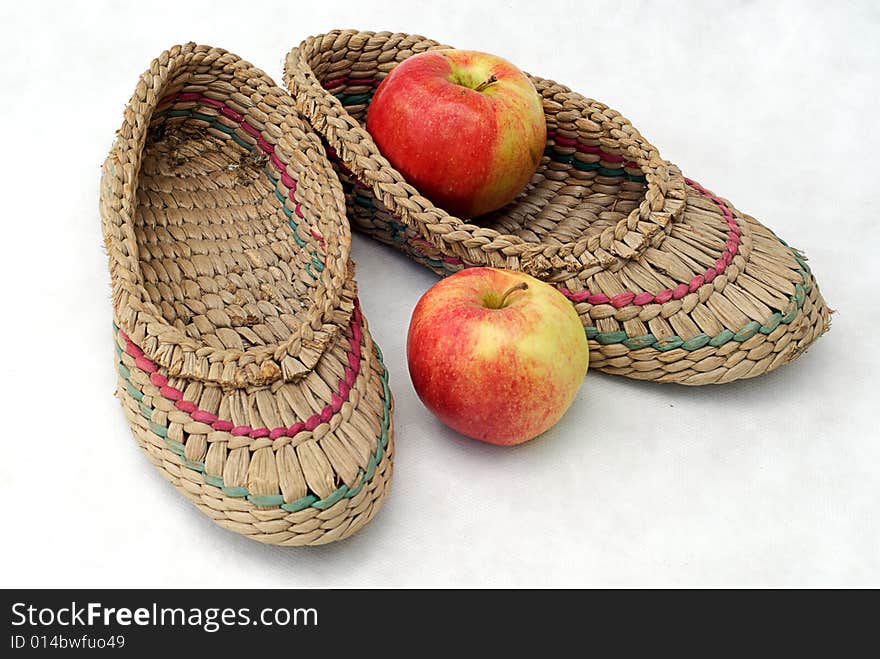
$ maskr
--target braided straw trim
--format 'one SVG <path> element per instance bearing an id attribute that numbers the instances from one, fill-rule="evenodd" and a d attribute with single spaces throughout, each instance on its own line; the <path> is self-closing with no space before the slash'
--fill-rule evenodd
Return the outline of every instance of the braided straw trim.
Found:
<path id="1" fill-rule="evenodd" d="M 468 223 L 445 212 L 420 195 L 384 158 L 369 135 L 337 98 L 327 93 L 321 83 L 336 82 L 340 71 L 344 71 L 346 87 L 357 89 L 359 79 L 381 80 L 393 66 L 412 54 L 447 47 L 420 36 L 347 30 L 309 38 L 287 55 L 284 80 L 297 100 L 297 108 L 320 133 L 343 162 L 404 225 L 411 227 L 438 249 L 474 264 L 522 270 L 537 276 L 549 276 L 561 272 L 575 272 L 594 267 L 615 269 L 642 254 L 650 245 L 660 245 L 667 229 L 683 210 L 684 182 L 624 118 L 601 103 L 583 97 L 554 82 L 529 76 L 543 99 L 549 132 L 566 137 L 580 136 L 589 143 L 597 141 L 642 172 L 647 183 L 640 203 L 624 217 L 597 233 L 564 242 L 531 244 L 516 235 Z"/>
<path id="2" fill-rule="evenodd" d="M 684 178 L 673 163 L 657 168 L 658 154 L 617 112 L 548 81 L 533 78 L 544 99 L 549 137 L 544 159 L 530 185 L 513 204 L 480 219 L 480 226 L 461 224 L 454 233 L 462 250 L 438 240 L 406 214 L 418 204 L 406 194 L 389 194 L 374 181 L 396 181 L 397 173 L 389 167 L 376 169 L 375 145 L 359 127 L 376 85 L 398 63 L 413 53 L 440 46 L 422 37 L 385 33 L 336 32 L 308 40 L 288 55 L 285 78 L 303 112 L 326 140 L 345 192 L 349 218 L 355 228 L 393 246 L 443 276 L 465 267 L 488 265 L 528 271 L 556 286 L 574 302 L 593 350 L 590 366 L 611 373 L 646 380 L 692 384 L 720 383 L 762 374 L 796 358 L 828 328 L 829 312 L 802 255 L 784 244 L 763 225 L 695 182 Z M 623 237 L 632 251 L 581 252 L 575 260 L 553 261 L 573 244 L 592 246 L 655 201 L 651 176 L 673 212 L 660 231 L 643 222 L 645 240 Z M 487 257 L 483 245 L 501 234 L 528 244 L 528 258 Z"/>
<path id="3" fill-rule="evenodd" d="M 345 200 L 327 182 L 335 178 L 318 139 L 297 117 L 291 99 L 262 72 L 224 50 L 191 44 L 172 48 L 161 55 L 142 76 L 131 99 L 115 143 L 102 171 L 102 223 L 110 265 L 117 322 L 131 337 L 137 337 L 151 357 L 177 375 L 238 386 L 299 378 L 316 364 L 322 351 L 345 320 L 344 307 L 352 308 L 340 295 L 347 277 L 350 239 L 346 222 L 340 222 Z M 151 119 L 162 101 L 184 94 L 178 105 L 198 105 L 201 116 L 213 115 L 233 128 L 236 141 L 266 152 L 278 177 L 297 182 L 298 202 L 311 229 L 300 231 L 307 243 L 327 241 L 320 279 L 307 297 L 309 305 L 282 337 L 243 349 L 209 343 L 167 321 L 165 313 L 147 291 L 151 273 L 144 272 L 143 241 L 139 239 L 136 215 L 143 200 L 138 189 L 141 167 L 152 165 L 141 161 L 150 133 Z M 250 204 L 253 199 L 235 197 L 236 191 L 215 190 L 209 185 L 186 191 L 191 196 L 199 195 L 201 206 L 219 208 Z M 207 263 L 206 271 L 224 271 L 223 263 Z M 184 144 L 192 157 L 197 155 L 192 144 Z M 158 134 L 164 125 L 152 125 Z M 211 130 L 202 135 L 209 141 Z M 187 95 L 201 99 L 192 102 Z"/>

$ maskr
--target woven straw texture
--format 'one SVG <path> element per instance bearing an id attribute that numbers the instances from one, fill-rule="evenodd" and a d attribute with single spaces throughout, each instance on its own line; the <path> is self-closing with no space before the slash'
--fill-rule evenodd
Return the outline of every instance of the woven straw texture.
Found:
<path id="1" fill-rule="evenodd" d="M 343 183 L 349 216 L 355 228 L 399 249 L 442 276 L 470 266 L 490 266 L 521 270 L 551 283 L 571 299 L 584 324 L 591 348 L 591 366 L 608 373 L 645 380 L 701 385 L 757 376 L 795 359 L 828 327 L 829 313 L 802 254 L 789 247 L 755 219 L 736 210 L 731 203 L 684 177 L 618 112 L 550 80 L 530 77 L 543 100 L 548 132 L 546 151 L 538 171 L 521 195 L 507 207 L 471 222 L 451 216 L 424 198 L 386 161 L 363 126 L 372 92 L 394 66 L 417 52 L 448 47 L 418 35 L 348 31 L 337 31 L 307 39 L 287 55 L 284 79 L 296 100 L 298 109 L 321 135 Z"/>
<path id="2" fill-rule="evenodd" d="M 343 193 L 318 138 L 296 114 L 291 98 L 262 72 L 224 50 L 189 44 L 172 48 L 155 59 L 139 81 L 102 172 L 100 211 L 111 276 L 119 397 L 135 437 L 151 461 L 196 506 L 221 526 L 265 543 L 285 545 L 321 544 L 349 536 L 373 518 L 388 489 L 392 470 L 392 402 L 384 366 L 357 303 Z"/>

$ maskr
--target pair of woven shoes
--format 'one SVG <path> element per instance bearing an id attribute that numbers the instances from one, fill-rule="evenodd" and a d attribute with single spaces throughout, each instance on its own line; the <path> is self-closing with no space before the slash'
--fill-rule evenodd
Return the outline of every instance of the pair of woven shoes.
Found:
<path id="1" fill-rule="evenodd" d="M 696 385 L 756 376 L 792 360 L 827 328 L 828 312 L 803 258 L 758 222 L 683 175 L 616 112 L 548 80 L 531 78 L 544 101 L 548 130 L 547 152 L 531 184 L 512 204 L 474 224 L 452 217 L 420 195 L 381 155 L 362 124 L 372 91 L 394 66 L 408 56 L 441 45 L 422 37 L 401 34 L 337 31 L 307 40 L 288 55 L 285 76 L 290 95 L 252 65 L 221 49 L 189 44 L 165 51 L 141 78 L 102 172 L 101 217 L 111 274 L 120 398 L 136 438 L 153 463 L 193 503 L 222 526 L 262 542 L 286 545 L 321 544 L 348 536 L 373 518 L 389 486 L 392 468 L 392 402 L 386 370 L 358 306 L 350 249 L 350 226 L 392 244 L 441 275 L 478 265 L 520 269 L 554 284 L 571 299 L 586 326 L 593 368 L 630 377 Z"/>

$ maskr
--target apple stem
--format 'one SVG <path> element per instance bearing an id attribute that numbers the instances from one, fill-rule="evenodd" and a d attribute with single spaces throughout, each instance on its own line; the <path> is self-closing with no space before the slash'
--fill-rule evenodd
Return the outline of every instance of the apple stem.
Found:
<path id="1" fill-rule="evenodd" d="M 475 88 L 475 91 L 479 92 L 483 91 L 498 80 L 496 76 L 493 73 L 490 77 Z"/>
<path id="2" fill-rule="evenodd" d="M 498 308 L 503 308 L 508 297 L 512 292 L 520 290 L 528 290 L 528 282 L 522 282 L 510 287 L 503 295 L 499 303 Z"/>

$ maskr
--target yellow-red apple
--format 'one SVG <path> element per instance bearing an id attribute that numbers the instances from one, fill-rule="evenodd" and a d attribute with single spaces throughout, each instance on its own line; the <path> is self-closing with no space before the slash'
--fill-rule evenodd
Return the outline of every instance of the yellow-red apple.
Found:
<path id="1" fill-rule="evenodd" d="M 546 142 L 546 126 L 541 97 L 525 74 L 509 62 L 493 55 L 474 51 L 445 49 L 424 52 L 410 57 L 394 68 L 378 87 L 368 109 L 366 125 L 380 151 L 403 176 L 432 202 L 451 213 L 467 219 L 501 207 L 515 198 L 527 184 L 539 165 Z"/>
<path id="2" fill-rule="evenodd" d="M 523 273 L 491 268 L 475 268 L 462 270 L 432 286 L 417 303 L 410 322 L 407 345 L 408 366 L 414 387 L 422 402 L 447 425 L 467 436 L 494 444 L 513 445 L 532 439 L 553 426 L 570 406 L 588 369 L 589 351 L 585 331 L 571 302 L 551 286 Z"/>

